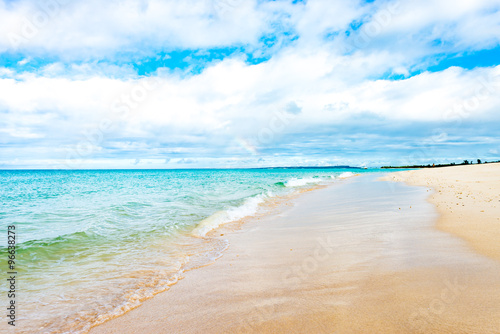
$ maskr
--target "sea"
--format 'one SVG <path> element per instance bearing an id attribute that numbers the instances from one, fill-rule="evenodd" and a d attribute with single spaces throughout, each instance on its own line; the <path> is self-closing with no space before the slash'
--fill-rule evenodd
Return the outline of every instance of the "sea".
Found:
<path id="1" fill-rule="evenodd" d="M 242 223 L 256 215 L 264 214 L 275 204 L 314 188 L 332 185 L 359 174 L 374 172 L 378 170 L 350 168 L 270 168 L 266 169 L 132 170 L 0 170 L 0 229 L 3 234 L 0 238 L 1 298 L 3 311 L 11 299 L 6 297 L 9 289 L 6 273 L 12 271 L 9 267 L 8 226 L 15 226 L 15 250 L 14 269 L 16 273 L 16 333 L 86 333 L 93 327 L 137 307 L 145 300 L 172 287 L 191 270 L 210 264 L 223 254 L 229 242 L 216 233 L 217 229 L 236 222 Z"/>

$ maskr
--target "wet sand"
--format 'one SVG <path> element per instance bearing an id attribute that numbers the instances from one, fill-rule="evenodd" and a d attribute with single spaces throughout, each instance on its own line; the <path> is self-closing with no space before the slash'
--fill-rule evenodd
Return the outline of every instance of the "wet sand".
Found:
<path id="1" fill-rule="evenodd" d="M 227 226 L 212 237 L 229 239 L 230 245 L 223 257 L 211 265 L 187 272 L 184 278 L 167 292 L 159 294 L 135 310 L 92 329 L 90 333 L 500 333 L 500 262 L 472 251 L 466 241 L 434 228 L 439 216 L 434 206 L 426 200 L 432 190 L 426 187 L 413 187 L 400 183 L 377 181 L 378 175 L 364 175 L 321 189 L 303 194 L 265 217 L 250 219 L 240 226 Z"/>

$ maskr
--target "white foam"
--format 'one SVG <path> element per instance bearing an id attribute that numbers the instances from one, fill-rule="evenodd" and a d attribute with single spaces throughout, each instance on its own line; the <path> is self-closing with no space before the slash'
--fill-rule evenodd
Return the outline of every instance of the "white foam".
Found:
<path id="1" fill-rule="evenodd" d="M 308 178 L 302 178 L 296 179 L 298 178 L 293 178 L 286 182 L 285 185 L 287 187 L 298 187 L 313 183 L 317 183 L 321 182 L 321 179 L 319 178 L 314 178 L 310 177 Z"/>
<path id="2" fill-rule="evenodd" d="M 345 172 L 341 173 L 338 177 L 339 179 L 343 179 L 351 177 L 356 175 L 355 173 L 349 172 Z"/>
<path id="3" fill-rule="evenodd" d="M 236 221 L 243 218 L 254 215 L 257 211 L 260 204 L 264 202 L 266 196 L 261 194 L 250 198 L 246 199 L 244 203 L 240 206 L 231 208 L 227 210 L 219 211 L 213 214 L 200 222 L 199 224 L 193 232 L 196 235 L 203 237 L 209 232 L 224 224 L 231 222 Z"/>
<path id="4" fill-rule="evenodd" d="M 232 222 L 254 215 L 257 211 L 260 204 L 264 202 L 266 198 L 274 197 L 274 194 L 269 191 L 267 193 L 254 196 L 246 199 L 243 204 L 237 207 L 233 207 L 229 209 L 216 212 L 210 216 L 201 221 L 195 229 L 194 228 L 193 234 L 204 238 L 206 234 L 222 225 Z M 354 176 L 355 174 L 351 172 L 344 172 L 337 176 L 331 176 L 332 179 L 316 177 L 292 178 L 285 183 L 285 186 L 290 188 L 307 186 L 309 184 L 318 184 L 326 182 L 331 182 L 331 180 L 336 178 L 343 179 Z"/>

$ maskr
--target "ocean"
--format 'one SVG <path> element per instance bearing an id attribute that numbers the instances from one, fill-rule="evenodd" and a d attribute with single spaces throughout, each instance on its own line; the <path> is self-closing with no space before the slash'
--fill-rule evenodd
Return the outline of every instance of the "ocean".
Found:
<path id="1" fill-rule="evenodd" d="M 228 246 L 228 240 L 210 237 L 218 227 L 266 212 L 272 203 L 277 203 L 306 190 L 339 182 L 356 174 L 377 171 L 372 170 L 345 168 L 284 168 L 278 169 L 202 170 L 68 170 L 0 171 L 1 229 L 4 235 L 0 244 L 2 273 L 8 272 L 7 226 L 15 225 L 16 251 L 15 267 L 17 271 L 16 302 L 17 308 L 16 333 L 85 333 L 92 327 L 138 306 L 145 300 L 160 292 L 167 290 L 190 270 L 206 265 L 216 260 Z M 6 280 L 2 280 L 2 302 L 8 289 Z"/>

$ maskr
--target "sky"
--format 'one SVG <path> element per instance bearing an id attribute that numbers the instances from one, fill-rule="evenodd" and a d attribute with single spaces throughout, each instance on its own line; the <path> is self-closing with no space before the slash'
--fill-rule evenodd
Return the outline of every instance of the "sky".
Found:
<path id="1" fill-rule="evenodd" d="M 226 168 L 347 165 L 368 167 L 500 159 L 500 0 L 364 0 L 275 0 L 108 0 L 0 0 L 0 169 L 163 168 Z"/>

